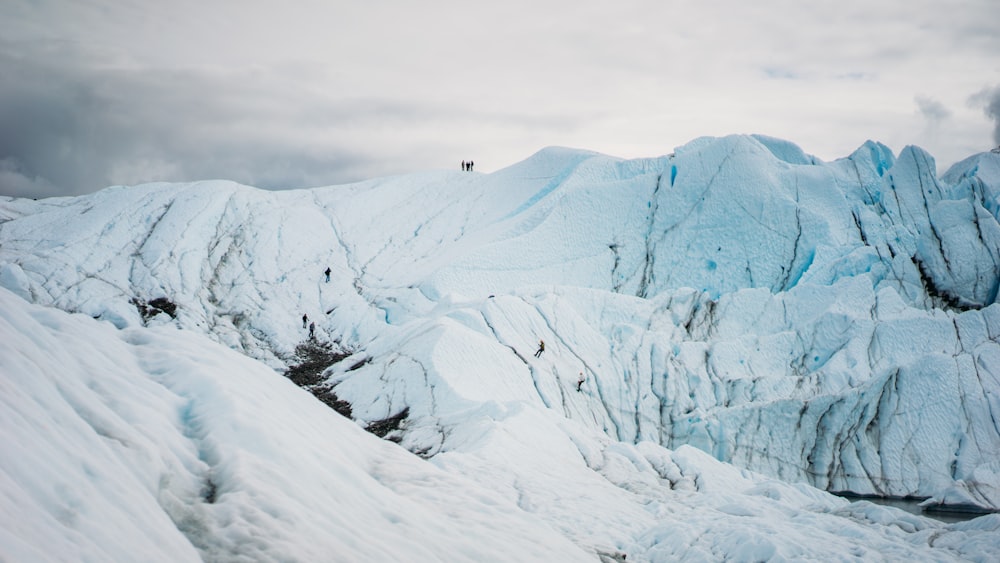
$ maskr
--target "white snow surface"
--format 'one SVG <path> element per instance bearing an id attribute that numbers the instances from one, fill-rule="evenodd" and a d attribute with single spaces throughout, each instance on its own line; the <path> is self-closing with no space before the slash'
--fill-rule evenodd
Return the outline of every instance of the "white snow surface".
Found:
<path id="1" fill-rule="evenodd" d="M 497 173 L 431 172 L 311 190 L 268 192 L 223 181 L 110 188 L 85 197 L 0 201 L 0 418 L 1 560 L 67 560 L 367 560 L 631 560 L 992 560 L 1000 549 L 1000 514 L 950 525 L 865 502 L 851 504 L 818 489 L 897 496 L 996 510 L 1000 505 L 1000 154 L 976 154 L 938 178 L 932 157 L 912 146 L 898 155 L 871 141 L 846 158 L 825 164 L 788 142 L 756 135 L 699 139 L 662 158 L 626 161 L 579 150 L 552 148 Z M 351 422 L 280 375 L 307 337 L 302 314 L 317 324 L 317 337 L 348 356 L 325 370 L 319 387 L 352 404 Z M 385 441 L 358 428 L 405 411 L 405 421 Z M 147 307 L 158 297 L 177 305 L 173 316 Z"/>

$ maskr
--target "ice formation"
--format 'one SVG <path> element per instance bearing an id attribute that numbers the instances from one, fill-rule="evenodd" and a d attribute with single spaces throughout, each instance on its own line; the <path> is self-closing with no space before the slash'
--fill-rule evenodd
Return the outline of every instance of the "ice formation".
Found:
<path id="1" fill-rule="evenodd" d="M 932 157 L 912 146 L 897 155 L 870 141 L 846 158 L 823 163 L 789 142 L 757 135 L 699 139 L 660 159 L 624 160 L 572 149 L 550 148 L 497 173 L 431 172 L 307 190 L 268 192 L 223 181 L 112 187 L 84 197 L 0 201 L 0 286 L 34 304 L 94 317 L 69 321 L 4 293 L 4 310 L 18 311 L 3 332 L 33 336 L 4 350 L 3 376 L 13 390 L 29 384 L 13 375 L 36 372 L 41 397 L 78 396 L 51 373 L 66 363 L 30 355 L 30 369 L 8 358 L 31 346 L 93 350 L 66 385 L 88 388 L 75 413 L 92 428 L 105 427 L 92 403 L 113 403 L 116 429 L 93 438 L 133 462 L 150 527 L 177 521 L 152 483 L 178 471 L 189 502 L 206 470 L 206 437 L 186 425 L 176 406 L 204 387 L 208 417 L 221 427 L 209 454 L 219 463 L 246 455 L 253 467 L 276 472 L 316 454 L 311 444 L 289 453 L 257 450 L 248 435 L 304 432 L 351 436 L 355 454 L 314 462 L 331 468 L 330 502 L 355 470 L 372 475 L 371 456 L 391 457 L 391 485 L 360 492 L 378 506 L 391 494 L 414 498 L 430 527 L 468 520 L 470 538 L 487 534 L 491 517 L 505 524 L 489 541 L 458 545 L 435 539 L 441 551 L 476 559 L 514 536 L 541 559 L 576 558 L 575 548 L 605 559 L 737 558 L 861 557 L 874 551 L 900 558 L 978 558 L 1000 547 L 997 514 L 950 526 L 860 503 L 852 505 L 809 487 L 874 495 L 930 497 L 929 502 L 988 510 L 1000 508 L 1000 154 L 977 154 L 938 177 Z M 324 371 L 318 389 L 351 404 L 354 426 L 287 382 L 265 376 L 294 362 L 296 347 L 308 338 L 302 315 L 317 324 L 317 339 L 341 351 L 344 358 Z M 234 553 L 222 522 L 262 508 L 245 499 L 229 513 L 203 517 L 221 545 L 194 545 L 193 554 Z M 225 433 L 249 406 L 270 420 L 302 420 Z M 425 461 L 353 429 L 388 419 L 398 422 L 386 436 Z M 248 474 L 228 477 L 256 499 L 282 489 Z M 143 400 L 164 413 L 157 443 L 135 412 Z M 283 530 L 280 515 L 304 517 L 295 502 L 277 505 L 266 530 Z M 403 525 L 398 555 L 429 531 Z M 119 399 L 98 373 L 122 371 Z M 379 528 L 395 518 L 373 509 L 370 522 Z M 48 454 L 23 446 L 28 459 L 49 464 Z M 309 400 L 327 413 L 297 417 Z M 23 505 L 45 504 L 30 486 Z M 24 430 L 10 419 L 2 427 L 10 437 Z M 105 367 L 108 358 L 124 357 L 126 366 Z M 59 319 L 35 328 L 27 318 Z M 319 469 L 307 482 L 325 488 Z M 248 357 L 213 351 L 220 344 Z M 177 347 L 177 366 L 162 352 Z M 281 553 L 281 545 L 268 544 L 262 553 Z M 167 532 L 154 545 L 178 539 Z"/>

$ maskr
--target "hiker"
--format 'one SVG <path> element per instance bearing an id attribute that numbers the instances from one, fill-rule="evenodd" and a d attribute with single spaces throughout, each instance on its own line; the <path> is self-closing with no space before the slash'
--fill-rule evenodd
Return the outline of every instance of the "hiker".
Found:
<path id="1" fill-rule="evenodd" d="M 314 339 L 315 337 L 315 323 L 313 322 L 309 324 L 309 335 L 310 339 Z"/>
<path id="2" fill-rule="evenodd" d="M 462 160 L 461 165 L 463 171 L 466 171 L 467 169 L 467 165 L 466 161 Z"/>
<path id="3" fill-rule="evenodd" d="M 539 347 L 535 354 L 533 355 L 537 358 L 540 358 L 545 349 L 545 345 L 543 340 L 539 340 Z"/>
<path id="4" fill-rule="evenodd" d="M 307 327 L 308 318 L 307 314 L 303 314 L 302 319 L 302 325 L 304 329 Z"/>
<path id="5" fill-rule="evenodd" d="M 473 170 L 473 161 L 470 160 L 468 164 L 468 170 L 471 171 Z"/>
<path id="6" fill-rule="evenodd" d="M 324 272 L 326 277 L 326 282 L 329 282 L 330 280 L 331 270 L 328 266 Z"/>
<path id="7" fill-rule="evenodd" d="M 577 391 L 580 392 L 581 390 L 582 385 L 585 381 L 585 377 L 582 371 L 579 374 L 578 378 L 577 387 Z"/>

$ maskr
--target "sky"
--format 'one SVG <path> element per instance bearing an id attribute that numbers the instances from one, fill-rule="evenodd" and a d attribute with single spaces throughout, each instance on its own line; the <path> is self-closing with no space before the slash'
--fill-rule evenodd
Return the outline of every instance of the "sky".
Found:
<path id="1" fill-rule="evenodd" d="M 698 137 L 754 132 L 790 140 L 824 161 L 846 156 L 870 138 L 897 151 L 914 143 L 935 156 L 940 172 L 962 158 L 1000 145 L 1000 8 L 997 0 L 821 0 L 804 4 L 790 0 L 688 2 L 676 0 L 510 0 L 503 2 L 373 0 L 368 2 L 305 0 L 266 1 L 4 0 L 0 9 L 0 196 L 37 197 L 91 193 L 109 185 L 224 178 L 267 189 L 315 187 L 434 169 L 459 169 L 461 160 L 474 160 L 476 171 L 489 172 L 514 164 L 547 146 L 569 146 L 624 158 L 659 157 Z"/>

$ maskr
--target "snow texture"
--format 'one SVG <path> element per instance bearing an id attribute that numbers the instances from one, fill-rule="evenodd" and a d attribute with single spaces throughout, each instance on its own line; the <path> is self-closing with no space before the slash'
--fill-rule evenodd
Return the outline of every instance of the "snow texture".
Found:
<path id="1" fill-rule="evenodd" d="M 78 198 L 0 199 L 0 287 L 3 452 L 0 490 L 9 501 L 0 530 L 0 556 L 12 559 L 157 560 L 534 560 L 718 560 L 904 558 L 990 560 L 1000 547 L 1000 514 L 950 525 L 869 503 L 849 503 L 814 488 L 886 496 L 929 497 L 928 502 L 994 510 L 1000 507 L 1000 154 L 977 154 L 938 177 L 932 157 L 914 146 L 896 154 L 871 141 L 846 158 L 825 164 L 787 141 L 760 136 L 697 139 L 666 157 L 626 161 L 573 149 L 550 148 L 497 173 L 431 172 L 307 190 L 268 192 L 223 181 L 114 187 Z M 322 387 L 352 404 L 353 424 L 274 372 L 294 363 L 295 348 L 309 337 L 302 314 L 347 357 L 324 371 Z M 358 428 L 403 413 L 405 417 L 383 442 Z"/>

